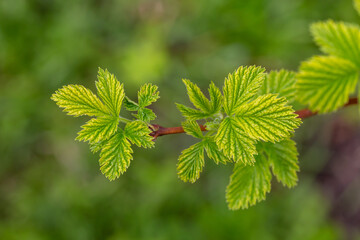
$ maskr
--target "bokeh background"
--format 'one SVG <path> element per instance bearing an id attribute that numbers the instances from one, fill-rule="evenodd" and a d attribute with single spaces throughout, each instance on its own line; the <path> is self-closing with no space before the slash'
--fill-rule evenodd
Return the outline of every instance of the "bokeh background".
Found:
<path id="1" fill-rule="evenodd" d="M 259 64 L 270 70 L 284 68 L 296 71 L 300 62 L 319 52 L 311 39 L 308 29 L 310 23 L 328 18 L 353 22 L 360 22 L 349 0 L 116 0 L 0 0 L 0 239 L 110 239 L 301 239 L 360 239 L 360 119 L 356 107 L 351 107 L 334 114 L 307 119 L 295 136 L 300 153 L 301 174 L 298 186 L 292 189 L 285 188 L 274 180 L 272 190 L 266 201 L 243 211 L 228 211 L 225 199 L 225 190 L 231 171 L 231 165 L 218 167 L 209 160 L 199 181 L 194 184 L 183 183 L 176 177 L 176 160 L 182 150 L 191 144 L 192 139 L 185 135 L 160 137 L 156 142 L 156 148 L 148 150 L 135 149 L 134 160 L 126 173 L 118 180 L 110 182 L 99 172 L 98 156 L 90 153 L 87 144 L 73 141 L 86 118 L 75 118 L 65 115 L 49 98 L 56 89 L 68 84 L 82 84 L 93 90 L 98 67 L 108 68 L 124 84 L 127 95 L 134 99 L 141 84 L 149 82 L 159 85 L 161 99 L 152 107 L 158 116 L 156 123 L 166 126 L 178 126 L 182 119 L 174 103 L 189 103 L 181 78 L 189 78 L 205 89 L 211 80 L 220 87 L 225 76 L 240 65 Z"/>

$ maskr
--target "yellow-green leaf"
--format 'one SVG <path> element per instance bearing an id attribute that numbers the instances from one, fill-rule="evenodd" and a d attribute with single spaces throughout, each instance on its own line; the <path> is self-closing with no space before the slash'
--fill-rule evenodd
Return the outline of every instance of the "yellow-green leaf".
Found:
<path id="1" fill-rule="evenodd" d="M 76 140 L 83 141 L 85 142 L 88 141 L 91 143 L 95 143 L 101 141 L 106 140 L 112 136 L 116 131 L 118 126 L 118 122 L 119 118 L 117 117 L 110 116 L 106 116 L 104 117 L 94 118 L 89 121 L 84 125 L 82 127 L 83 129 L 79 132 L 77 137 Z"/>
<path id="2" fill-rule="evenodd" d="M 133 158 L 132 156 L 133 150 L 132 152 L 131 146 L 128 140 L 127 140 L 123 131 L 120 131 L 113 136 L 104 146 L 101 150 L 99 164 L 100 162 L 100 169 L 103 174 L 110 180 L 114 180 L 120 176 L 120 175 L 126 171 L 130 164 L 130 162 Z"/>
<path id="3" fill-rule="evenodd" d="M 237 110 L 240 106 L 247 102 L 256 94 L 262 83 L 264 78 L 264 74 L 262 73 L 266 70 L 264 68 L 252 66 L 248 67 L 241 66 L 233 73 L 228 75 L 228 76 L 225 80 L 223 91 L 224 95 L 224 110 L 227 115 L 232 116 Z"/>
<path id="4" fill-rule="evenodd" d="M 97 97 L 97 96 L 88 89 L 83 86 L 79 85 L 68 85 L 58 90 L 52 95 L 51 99 L 56 102 L 59 107 L 64 108 L 64 111 L 68 113 L 68 115 L 72 115 L 77 117 L 82 115 L 95 116 L 103 116 L 109 114 L 108 110 Z"/>
<path id="5" fill-rule="evenodd" d="M 199 177 L 204 165 L 204 146 L 202 142 L 199 142 L 182 151 L 181 156 L 180 154 L 179 161 L 177 167 L 178 174 L 179 178 L 185 182 L 189 182 L 194 183 Z"/>
<path id="6" fill-rule="evenodd" d="M 267 162 L 263 155 L 261 153 L 255 157 L 256 161 L 253 166 L 247 165 L 240 163 L 236 163 L 234 168 L 233 173 L 230 178 L 230 182 L 226 190 L 226 198 L 228 205 L 231 210 L 245 209 L 265 199 L 267 194 L 271 189 L 271 180 L 272 176 Z"/>
<path id="7" fill-rule="evenodd" d="M 241 162 L 244 164 L 253 164 L 255 161 L 254 156 L 257 152 L 255 146 L 255 140 L 248 136 L 243 130 L 240 124 L 235 117 L 226 117 L 221 123 L 215 138 L 216 143 L 219 148 L 228 158 L 232 158 L 236 162 Z"/>
<path id="8" fill-rule="evenodd" d="M 284 97 L 278 98 L 273 94 L 267 94 L 259 97 L 247 104 L 240 107 L 237 112 L 236 117 L 245 133 L 255 139 L 262 139 L 260 140 L 275 142 L 287 137 L 300 125 L 301 121 L 294 112 L 294 111 L 291 107 L 286 105 L 287 101 Z"/>
<path id="9" fill-rule="evenodd" d="M 98 81 L 96 81 L 96 85 L 98 94 L 102 100 L 109 109 L 112 115 L 115 116 L 119 116 L 121 108 L 122 102 L 125 96 L 123 85 L 118 81 L 114 75 L 110 73 L 107 69 L 105 70 L 99 68 L 98 75 Z"/>
<path id="10" fill-rule="evenodd" d="M 304 104 L 308 104 L 310 109 L 313 111 L 317 111 L 323 113 L 334 111 L 344 105 L 348 100 L 349 96 L 355 89 L 358 79 L 358 68 L 351 62 L 344 59 L 332 56 L 316 56 L 301 64 L 300 70 L 297 76 L 297 92 L 298 100 Z"/>

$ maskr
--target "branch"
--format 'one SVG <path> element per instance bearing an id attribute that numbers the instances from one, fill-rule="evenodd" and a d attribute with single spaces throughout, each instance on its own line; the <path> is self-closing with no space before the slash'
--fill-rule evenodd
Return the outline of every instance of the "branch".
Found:
<path id="1" fill-rule="evenodd" d="M 183 127 L 170 127 L 168 128 L 155 124 L 153 126 L 152 124 L 154 131 L 149 135 L 154 137 L 154 141 L 157 137 L 165 135 L 174 134 L 185 133 Z M 317 112 L 313 112 L 308 109 L 304 109 L 296 111 L 295 112 L 299 118 L 303 119 L 308 118 L 312 116 L 317 115 Z M 347 104 L 346 104 L 342 107 L 345 107 L 358 104 L 358 99 L 356 98 L 350 98 Z M 207 131 L 206 126 L 199 124 L 200 127 L 202 131 Z"/>

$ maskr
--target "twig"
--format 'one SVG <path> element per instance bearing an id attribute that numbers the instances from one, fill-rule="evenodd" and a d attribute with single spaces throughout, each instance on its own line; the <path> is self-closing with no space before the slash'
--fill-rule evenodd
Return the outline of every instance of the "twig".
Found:
<path id="1" fill-rule="evenodd" d="M 176 127 L 168 127 L 168 128 L 160 126 L 161 125 L 154 124 L 153 126 L 152 124 L 154 131 L 149 135 L 154 137 L 154 141 L 157 137 L 165 135 L 174 134 L 185 133 L 185 132 L 182 126 Z M 304 119 L 312 116 L 317 115 L 317 112 L 313 112 L 308 109 L 303 109 L 295 112 L 298 116 L 299 118 Z M 345 107 L 353 105 L 358 104 L 358 99 L 356 98 L 350 98 L 347 104 L 343 105 Z M 200 127 L 202 131 L 207 131 L 206 126 L 199 124 Z"/>

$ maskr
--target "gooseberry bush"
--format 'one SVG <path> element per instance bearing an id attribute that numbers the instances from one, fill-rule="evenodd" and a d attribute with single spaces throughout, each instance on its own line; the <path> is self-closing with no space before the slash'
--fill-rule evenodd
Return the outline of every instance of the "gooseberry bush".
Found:
<path id="1" fill-rule="evenodd" d="M 295 142 L 291 138 L 305 117 L 294 110 L 293 105 L 297 101 L 308 106 L 310 114 L 334 112 L 349 101 L 350 95 L 354 93 L 359 80 L 360 60 L 360 30 L 359 25 L 330 21 L 316 23 L 311 26 L 311 32 L 316 42 L 325 55 L 312 57 L 301 64 L 298 73 L 284 70 L 265 72 L 264 68 L 256 66 L 241 66 L 225 78 L 221 91 L 212 81 L 208 87 L 208 99 L 196 84 L 187 79 L 183 79 L 192 107 L 176 104 L 178 109 L 185 118 L 181 127 L 174 129 L 162 127 L 151 123 L 156 117 L 155 113 L 147 107 L 159 98 L 158 86 L 146 84 L 139 89 L 137 101 L 132 100 L 125 94 L 123 85 L 107 70 L 99 69 L 96 84 L 97 95 L 81 85 L 68 85 L 56 91 L 51 98 L 68 114 L 76 117 L 85 115 L 93 118 L 84 124 L 76 139 L 89 143 L 91 151 L 100 153 L 100 171 L 110 180 L 114 180 L 125 172 L 133 159 L 132 145 L 147 148 L 154 147 L 156 137 L 167 134 L 184 132 L 199 141 L 182 151 L 178 159 L 177 170 L 179 178 L 183 181 L 193 183 L 199 178 L 205 164 L 205 154 L 218 165 L 233 164 L 233 172 L 226 190 L 226 198 L 229 208 L 233 210 L 247 208 L 264 199 L 271 189 L 271 181 L 273 176 L 286 187 L 296 186 L 298 179 L 298 154 Z M 125 118 L 121 111 L 132 112 L 133 119 Z M 355 0 L 354 5 L 360 15 L 360 0 Z M 358 103 L 353 98 L 350 103 Z"/>

